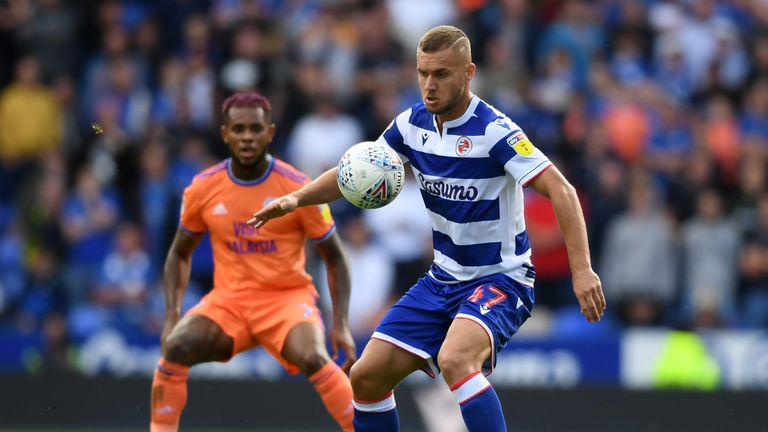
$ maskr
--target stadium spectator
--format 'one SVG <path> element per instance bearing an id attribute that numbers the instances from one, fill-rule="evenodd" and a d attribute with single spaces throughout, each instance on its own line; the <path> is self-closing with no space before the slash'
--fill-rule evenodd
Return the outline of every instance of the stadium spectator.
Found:
<path id="1" fill-rule="evenodd" d="M 125 331 L 135 331 L 143 326 L 144 319 L 152 276 L 149 255 L 144 248 L 142 231 L 136 224 L 129 222 L 120 224 L 117 228 L 113 246 L 101 263 L 100 274 L 90 294 L 93 302 L 96 306 L 102 308 L 109 320 L 107 324 Z"/>
<path id="2" fill-rule="evenodd" d="M 685 288 L 684 295 L 688 311 L 689 319 L 695 327 L 714 327 L 723 326 L 735 318 L 734 311 L 736 296 L 738 250 L 740 241 L 737 227 L 727 215 L 721 195 L 714 189 L 704 189 L 698 195 L 695 215 L 682 226 L 683 261 Z"/>
<path id="3" fill-rule="evenodd" d="M 768 247 L 764 241 L 749 240 L 743 245 L 739 259 L 739 289 L 742 294 L 742 301 L 744 316 L 740 323 L 746 327 L 765 328 L 768 324 Z"/>
<path id="4" fill-rule="evenodd" d="M 61 216 L 60 223 L 67 245 L 64 279 L 69 302 L 74 306 L 86 301 L 89 293 L 98 276 L 102 260 L 108 255 L 112 242 L 112 233 L 117 224 L 121 208 L 119 199 L 114 189 L 102 183 L 90 166 L 86 165 L 79 169 L 74 190 L 70 191 L 65 200 Z"/>
<path id="5" fill-rule="evenodd" d="M 19 203 L 19 211 L 26 216 L 20 223 L 24 234 L 26 255 L 33 258 L 38 252 L 45 250 L 54 255 L 56 259 L 54 265 L 65 258 L 67 245 L 62 225 L 60 223 L 66 195 L 66 172 L 63 159 L 52 154 L 44 162 L 42 173 L 29 186 L 30 193 L 24 193 L 23 199 Z"/>
<path id="6" fill-rule="evenodd" d="M 146 248 L 150 259 L 151 275 L 156 279 L 161 273 L 161 265 L 172 236 L 176 213 L 175 209 L 177 202 L 172 185 L 170 181 L 168 154 L 168 148 L 157 141 L 150 141 L 142 148 L 139 156 L 140 174 L 138 185 L 138 200 Z"/>
<path id="7" fill-rule="evenodd" d="M 606 289 L 606 294 L 616 305 L 613 309 L 620 321 L 626 325 L 646 326 L 651 325 L 663 325 L 666 310 L 677 297 L 676 287 L 677 269 L 674 245 L 674 232 L 670 223 L 662 213 L 657 195 L 650 185 L 646 176 L 639 174 L 630 186 L 627 211 L 619 215 L 610 223 L 603 248 L 600 269 Z"/>
<path id="8" fill-rule="evenodd" d="M 371 232 L 361 217 L 353 217 L 346 220 L 343 233 L 344 244 L 350 269 L 354 269 L 351 273 L 351 288 L 349 322 L 351 332 L 356 339 L 368 338 L 383 315 L 394 301 L 394 293 L 395 269 L 392 257 L 383 247 L 374 240 Z"/>
<path id="9" fill-rule="evenodd" d="M 25 180 L 37 167 L 35 159 L 43 153 L 57 148 L 61 135 L 61 116 L 60 107 L 52 91 L 41 83 L 39 60 L 32 56 L 27 56 L 20 59 L 16 65 L 14 81 L 3 89 L 0 95 L 0 201 L 12 201 Z"/>
<path id="10" fill-rule="evenodd" d="M 313 179 L 329 168 L 337 165 L 344 151 L 364 138 L 361 126 L 356 120 L 342 111 L 338 101 L 330 95 L 320 95 L 313 102 L 313 111 L 298 122 L 294 128 L 288 144 L 287 153 L 289 160 Z"/>

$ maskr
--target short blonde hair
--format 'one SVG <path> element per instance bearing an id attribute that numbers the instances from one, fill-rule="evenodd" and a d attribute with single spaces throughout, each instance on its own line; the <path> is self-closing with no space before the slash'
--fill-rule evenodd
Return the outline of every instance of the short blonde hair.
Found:
<path id="1" fill-rule="evenodd" d="M 419 42 L 418 47 L 419 50 L 426 53 L 433 53 L 451 47 L 455 48 L 457 51 L 462 52 L 466 49 L 470 62 L 471 60 L 471 49 L 468 37 L 462 30 L 456 27 L 448 25 L 441 25 L 431 29 L 423 35 Z"/>

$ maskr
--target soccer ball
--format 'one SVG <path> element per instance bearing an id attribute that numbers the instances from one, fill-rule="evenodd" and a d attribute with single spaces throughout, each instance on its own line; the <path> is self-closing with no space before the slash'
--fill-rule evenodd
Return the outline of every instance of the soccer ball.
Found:
<path id="1" fill-rule="evenodd" d="M 351 147 L 344 153 L 338 165 L 337 178 L 338 185 L 344 197 L 355 206 L 365 209 L 379 208 L 393 201 L 401 191 L 404 181 L 404 166 L 397 154 L 390 147 L 374 142 L 362 142 Z"/>

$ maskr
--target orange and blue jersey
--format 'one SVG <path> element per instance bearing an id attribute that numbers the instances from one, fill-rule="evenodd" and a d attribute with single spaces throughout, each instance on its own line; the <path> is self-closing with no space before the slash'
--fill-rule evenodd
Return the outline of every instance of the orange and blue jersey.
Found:
<path id="1" fill-rule="evenodd" d="M 305 269 L 304 243 L 307 238 L 317 241 L 326 240 L 334 230 L 335 226 L 328 205 L 303 207 L 283 217 L 275 219 L 258 229 L 245 224 L 252 214 L 274 199 L 297 190 L 311 181 L 307 176 L 290 165 L 269 155 L 270 164 L 264 175 L 257 179 L 247 181 L 236 178 L 232 173 L 229 158 L 199 173 L 185 190 L 182 204 L 180 227 L 191 234 L 209 233 L 214 257 L 214 289 L 227 296 L 235 297 L 261 290 L 276 290 L 311 286 L 312 279 Z"/>

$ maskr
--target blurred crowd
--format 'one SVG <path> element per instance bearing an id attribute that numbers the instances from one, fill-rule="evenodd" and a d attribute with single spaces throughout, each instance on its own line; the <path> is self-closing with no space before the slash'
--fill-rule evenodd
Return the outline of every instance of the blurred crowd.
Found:
<path id="1" fill-rule="evenodd" d="M 196 173 L 228 155 L 218 135 L 221 100 L 238 89 L 258 89 L 271 99 L 278 131 L 271 151 L 313 177 L 335 164 L 344 150 L 358 141 L 375 139 L 395 115 L 419 101 L 414 59 L 417 40 L 429 27 L 450 22 L 469 34 L 478 71 L 472 90 L 516 121 L 578 188 L 586 216 L 595 268 L 602 277 L 609 306 L 604 332 L 635 325 L 686 328 L 755 328 L 768 326 L 768 0 L 263 0 L 0 0 L 0 329 L 43 335 L 55 356 L 107 326 L 129 333 L 159 334 L 165 309 L 160 279 L 164 257 L 177 225 L 181 192 Z M 431 231 L 413 179 L 392 206 L 362 213 L 339 201 L 333 207 L 353 271 L 352 323 L 355 334 L 366 335 L 384 311 L 425 270 L 431 259 Z M 547 334 L 578 335 L 584 328 L 571 291 L 566 250 L 547 199 L 526 191 L 526 217 L 537 273 L 537 327 Z M 193 280 L 186 296 L 189 306 L 212 287 L 211 249 L 204 241 L 193 262 Z M 317 281 L 324 279 L 316 259 L 309 257 Z"/>

